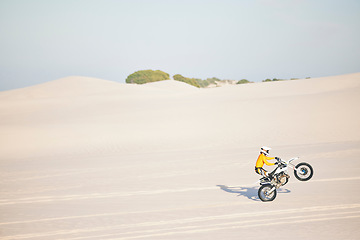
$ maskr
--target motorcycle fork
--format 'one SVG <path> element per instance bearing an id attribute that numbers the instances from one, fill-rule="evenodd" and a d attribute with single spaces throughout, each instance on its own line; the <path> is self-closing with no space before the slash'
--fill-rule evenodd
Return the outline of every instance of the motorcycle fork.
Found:
<path id="1" fill-rule="evenodd" d="M 276 190 L 276 188 L 277 187 L 273 186 L 268 193 L 269 194 L 273 193 L 272 192 Z"/>
<path id="2" fill-rule="evenodd" d="M 298 168 L 296 168 L 296 166 L 290 163 L 291 166 L 293 170 L 299 173 L 299 174 L 303 173 L 299 171 L 302 171 Z"/>

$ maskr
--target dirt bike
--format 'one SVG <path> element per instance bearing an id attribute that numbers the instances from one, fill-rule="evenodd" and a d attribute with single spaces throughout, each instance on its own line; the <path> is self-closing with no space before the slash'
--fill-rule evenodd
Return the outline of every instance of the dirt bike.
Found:
<path id="1" fill-rule="evenodd" d="M 288 167 L 290 167 L 294 170 L 294 174 L 297 179 L 301 181 L 307 181 L 312 178 L 314 171 L 311 165 L 307 163 L 303 162 L 296 165 L 292 164 L 293 161 L 298 159 L 298 157 L 285 161 L 279 158 L 276 158 L 277 162 L 276 161 L 277 166 L 272 172 L 268 174 L 268 177 L 264 177 L 259 180 L 261 186 L 258 191 L 258 196 L 260 200 L 265 202 L 269 201 L 273 201 L 276 197 L 277 193 L 277 189 L 287 184 L 290 177 L 288 173 Z"/>

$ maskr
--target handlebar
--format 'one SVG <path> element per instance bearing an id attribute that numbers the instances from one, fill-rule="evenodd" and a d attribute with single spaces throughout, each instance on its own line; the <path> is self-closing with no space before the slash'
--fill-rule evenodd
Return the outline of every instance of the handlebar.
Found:
<path id="1" fill-rule="evenodd" d="M 299 157 L 294 157 L 292 158 L 287 161 L 283 160 L 280 158 L 276 158 L 277 162 L 280 162 L 278 163 L 283 162 L 287 164 L 290 163 L 295 160 L 299 159 Z"/>
<path id="2" fill-rule="evenodd" d="M 289 163 L 295 160 L 299 159 L 299 157 L 295 157 L 293 158 L 292 158 L 288 161 Z"/>

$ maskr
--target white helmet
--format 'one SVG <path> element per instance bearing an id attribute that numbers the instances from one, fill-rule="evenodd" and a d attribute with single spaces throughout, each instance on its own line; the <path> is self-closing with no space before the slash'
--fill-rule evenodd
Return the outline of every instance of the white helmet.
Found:
<path id="1" fill-rule="evenodd" d="M 264 147 L 261 147 L 261 149 L 260 153 L 263 153 L 266 157 L 268 155 L 270 150 L 271 150 L 271 148 L 266 146 L 262 146 Z"/>

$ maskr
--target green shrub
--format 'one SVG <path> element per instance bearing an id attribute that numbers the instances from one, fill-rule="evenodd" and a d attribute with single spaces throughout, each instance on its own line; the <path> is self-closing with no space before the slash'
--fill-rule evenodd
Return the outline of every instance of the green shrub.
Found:
<path id="1" fill-rule="evenodd" d="M 253 82 L 246 80 L 248 79 L 241 79 L 243 80 L 239 80 L 236 84 L 242 84 L 251 83 Z"/>
<path id="2" fill-rule="evenodd" d="M 129 75 L 126 79 L 126 83 L 131 83 L 142 84 L 146 83 L 159 81 L 166 80 L 170 79 L 170 78 L 169 74 L 159 70 L 153 71 L 155 70 L 141 70 Z"/>
<path id="3" fill-rule="evenodd" d="M 282 79 L 272 78 L 274 79 L 266 79 L 261 82 L 270 82 L 281 81 L 285 81 Z"/>
<path id="4" fill-rule="evenodd" d="M 188 84 L 192 85 L 199 88 L 201 87 L 202 81 L 201 79 L 189 78 L 183 76 L 179 74 L 177 74 L 173 76 L 173 78 L 174 80 L 184 82 Z"/>

